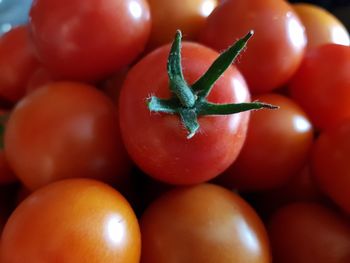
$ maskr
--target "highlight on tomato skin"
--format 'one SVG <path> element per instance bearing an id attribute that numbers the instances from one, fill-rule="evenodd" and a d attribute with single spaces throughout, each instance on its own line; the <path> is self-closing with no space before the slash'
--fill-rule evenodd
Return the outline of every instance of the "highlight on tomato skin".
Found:
<path id="1" fill-rule="evenodd" d="M 103 183 L 89 179 L 68 179 L 50 184 L 34 192 L 20 204 L 12 214 L 6 224 L 2 235 L 1 248 L 1 263 L 21 263 L 25 262 L 32 263 L 42 262 L 49 263 L 63 262 L 68 263 L 103 263 L 107 262 L 126 263 L 138 263 L 140 259 L 141 245 L 141 239 L 139 225 L 136 217 L 128 202 L 118 191 Z"/>

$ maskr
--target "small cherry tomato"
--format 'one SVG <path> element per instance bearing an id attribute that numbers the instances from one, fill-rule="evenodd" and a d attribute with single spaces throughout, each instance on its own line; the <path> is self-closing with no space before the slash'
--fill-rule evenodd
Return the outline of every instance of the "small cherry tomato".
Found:
<path id="1" fill-rule="evenodd" d="M 38 0 L 33 3 L 30 13 L 30 24 L 31 33 L 40 61 L 56 76 L 77 80 L 94 80 L 103 78 L 130 63 L 142 52 L 149 36 L 151 23 L 149 7 L 146 0 L 92 0 L 88 1 L 74 0 Z"/>
<path id="2" fill-rule="evenodd" d="M 152 203 L 143 214 L 140 221 L 142 241 L 141 263 L 161 263 L 176 262 L 191 263 L 195 262 L 218 263 L 236 262 L 265 263 L 271 262 L 267 235 L 263 224 L 252 208 L 242 199 L 234 193 L 221 187 L 209 184 L 203 184 L 194 186 L 175 189 L 166 193 Z"/>
<path id="3" fill-rule="evenodd" d="M 171 42 L 175 31 L 179 28 L 184 34 L 184 38 L 187 40 L 192 40 L 196 38 L 200 30 L 203 26 L 207 17 L 217 5 L 217 0 L 184 0 L 180 1 L 176 0 L 148 0 L 150 8 L 152 19 L 151 34 L 148 43 L 148 50 Z"/>
<path id="4" fill-rule="evenodd" d="M 329 43 L 340 44 L 350 46 L 350 39 L 349 34 L 346 28 L 339 19 L 327 10 L 315 5 L 306 3 L 297 3 L 292 5 L 294 9 L 304 26 L 306 31 L 307 39 L 307 48 L 312 48 L 320 45 Z"/>
<path id="5" fill-rule="evenodd" d="M 350 51 L 350 47 L 336 44 L 325 44 L 307 51 L 300 67 L 291 80 L 288 86 L 292 98 L 302 107 L 309 117 L 314 126 L 321 130 L 335 125 L 350 116 Z"/>
<path id="6" fill-rule="evenodd" d="M 140 230 L 136 216 L 126 199 L 118 192 L 112 188 L 100 182 L 87 179 L 68 179 L 48 185 L 33 193 L 18 206 L 10 217 L 4 229 L 1 242 L 1 263 L 36 263 L 40 262 L 51 263 L 61 262 L 70 263 L 104 263 L 108 262 L 133 263 L 138 263 L 140 258 L 141 244 Z"/>
<path id="7" fill-rule="evenodd" d="M 269 92 L 277 88 L 286 83 L 295 72 L 299 66 L 303 56 L 306 43 L 306 36 L 304 32 L 304 27 L 291 6 L 287 1 L 281 0 L 227 0 L 218 6 L 211 14 L 208 18 L 199 38 L 200 42 L 213 48 L 220 51 L 225 49 L 236 39 L 243 35 L 250 30 L 254 30 L 255 34 L 249 43 L 247 51 L 237 65 L 245 78 L 252 94 Z"/>
<path id="8" fill-rule="evenodd" d="M 347 219 L 327 208 L 317 204 L 307 203 L 295 203 L 282 208 L 272 217 L 269 223 L 269 233 L 273 257 L 275 263 L 308 263 L 312 262 L 323 263 L 343 263 L 350 262 L 350 227 Z"/>
<path id="9" fill-rule="evenodd" d="M 307 116 L 304 112 L 296 103 L 286 96 L 271 93 L 257 96 L 255 99 L 276 105 L 280 107 L 277 111 L 260 111 L 252 112 L 249 123 L 247 136 L 242 149 L 236 161 L 218 178 L 223 185 L 245 191 L 266 190 L 282 186 L 286 183 L 301 170 L 306 162 L 309 155 L 309 151 L 313 141 L 313 128 Z"/>
<path id="10" fill-rule="evenodd" d="M 312 172 L 315 179 L 322 190 L 326 194 L 345 211 L 350 215 L 350 194 L 349 190 L 350 186 L 350 165 L 349 167 L 350 159 L 350 119 L 348 119 L 335 126 L 322 132 L 321 133 L 314 145 L 312 155 Z"/>
<path id="11" fill-rule="evenodd" d="M 25 95 L 25 88 L 28 80 L 31 75 L 38 67 L 39 63 L 35 57 L 28 34 L 28 30 L 27 26 L 20 26 L 15 28 L 14 28 L 5 34 L 0 38 L 0 98 L 13 103 L 16 102 Z"/>
<path id="12" fill-rule="evenodd" d="M 4 139 L 6 156 L 11 167 L 22 182 L 28 189 L 33 190 L 46 184 L 60 179 L 72 177 L 88 177 L 110 182 L 119 182 L 129 171 L 130 165 L 121 140 L 117 110 L 114 104 L 101 92 L 92 86 L 75 82 L 53 82 L 31 93 L 18 103 L 11 113 L 6 127 Z"/>

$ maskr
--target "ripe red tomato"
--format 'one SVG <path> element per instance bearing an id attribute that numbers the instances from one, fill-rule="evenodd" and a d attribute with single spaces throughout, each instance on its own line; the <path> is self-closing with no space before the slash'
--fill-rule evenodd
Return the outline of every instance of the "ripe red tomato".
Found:
<path id="1" fill-rule="evenodd" d="M 322 132 L 314 145 L 312 157 L 312 171 L 315 179 L 322 190 L 326 194 L 345 211 L 350 215 L 350 194 L 349 190 L 350 186 L 350 165 L 349 167 L 350 159 L 350 119 L 345 121 L 332 128 Z"/>
<path id="2" fill-rule="evenodd" d="M 342 217 L 338 214 L 327 208 L 317 204 L 307 203 L 296 203 L 285 207 L 278 211 L 271 219 L 269 226 L 269 232 L 273 258 L 275 263 L 308 263 L 312 262 L 323 263 L 343 263 L 350 262 L 350 228 L 348 220 Z"/>
<path id="3" fill-rule="evenodd" d="M 232 42 L 240 37 L 250 30 L 254 30 L 255 34 L 249 43 L 248 50 L 241 61 L 237 65 L 245 78 L 252 93 L 265 93 L 279 87 L 287 82 L 297 69 L 303 56 L 306 43 L 306 37 L 304 33 L 304 28 L 296 14 L 286 0 L 279 0 L 227 0 L 216 8 L 208 18 L 199 39 L 203 43 L 218 50 L 226 49 Z"/>
<path id="4" fill-rule="evenodd" d="M 234 193 L 218 186 L 207 184 L 202 184 L 194 186 L 179 188 L 168 192 L 155 201 L 147 208 L 140 221 L 142 241 L 141 263 L 150 263 L 181 262 L 185 263 L 200 262 L 220 263 L 235 262 L 266 263 L 271 262 L 267 235 L 264 226 L 252 208 L 242 199 Z"/>
<path id="5" fill-rule="evenodd" d="M 40 60 L 54 75 L 77 80 L 93 80 L 102 78 L 111 73 L 132 62 L 143 50 L 149 36 L 151 21 L 147 0 L 92 0 L 88 1 L 74 0 L 38 0 L 33 2 L 30 14 L 30 24 L 31 34 Z"/>
<path id="6" fill-rule="evenodd" d="M 26 84 L 31 74 L 35 71 L 39 64 L 34 54 L 28 34 L 28 30 L 27 26 L 20 26 L 11 30 L 0 38 L 0 98 L 4 99 L 11 102 L 16 102 L 25 95 L 25 90 Z"/>
<path id="7" fill-rule="evenodd" d="M 173 184 L 193 184 L 208 180 L 216 176 L 227 168 L 237 156 L 245 138 L 249 113 L 247 112 L 224 116 L 211 116 L 199 117 L 200 131 L 192 138 L 187 140 L 187 133 L 179 117 L 175 115 L 151 113 L 145 103 L 151 94 L 161 98 L 170 98 L 168 77 L 166 67 L 170 46 L 163 46 L 145 57 L 130 70 L 122 87 L 119 103 L 120 109 L 120 121 L 123 140 L 130 155 L 136 164 L 145 172 L 156 179 Z M 214 85 L 213 89 L 209 95 L 208 101 L 215 103 L 230 103 L 249 102 L 250 96 L 246 84 L 242 76 L 235 67 L 230 67 Z M 184 77 L 190 85 L 200 77 L 217 57 L 218 53 L 204 46 L 195 43 L 183 42 L 182 47 L 182 65 Z"/>
<path id="8" fill-rule="evenodd" d="M 277 111 L 260 111 L 252 112 L 247 135 L 244 145 L 237 159 L 224 173 L 219 179 L 223 185 L 245 191 L 264 190 L 272 189 L 281 186 L 285 184 L 302 169 L 308 158 L 311 145 L 313 141 L 313 128 L 308 118 L 302 109 L 293 101 L 286 96 L 270 93 L 256 97 L 257 100 L 280 106 Z"/>
<path id="9" fill-rule="evenodd" d="M 305 27 L 307 38 L 307 48 L 312 48 L 320 45 L 329 43 L 340 44 L 349 46 L 350 42 L 350 37 L 348 32 L 346 28 L 339 19 L 327 10 L 315 5 L 306 3 L 297 3 L 293 4 L 293 8 L 301 20 Z"/>
<path id="10" fill-rule="evenodd" d="M 1 263 L 36 263 L 40 262 L 51 263 L 61 262 L 70 263 L 84 262 L 95 263 L 103 262 L 138 263 L 140 258 L 141 244 L 140 230 L 137 219 L 131 207 L 121 194 L 110 187 L 100 182 L 86 179 L 70 179 L 54 183 L 42 188 L 31 195 L 20 204 L 12 214 L 3 231 L 1 246 Z"/>
<path id="11" fill-rule="evenodd" d="M 336 44 L 326 44 L 307 51 L 300 67 L 292 79 L 289 85 L 289 89 L 292 97 L 305 111 L 316 128 L 323 129 L 330 127 L 343 120 L 350 117 L 350 52 L 350 47 Z"/>
<path id="12" fill-rule="evenodd" d="M 218 0 L 184 0 L 180 1 L 176 0 L 148 0 L 150 8 L 152 19 L 151 34 L 148 43 L 148 49 L 154 48 L 172 41 L 174 33 L 178 28 L 183 32 L 185 40 L 191 40 L 196 38 L 200 30 L 203 26 L 207 17 L 218 4 Z"/>
<path id="13" fill-rule="evenodd" d="M 11 114 L 6 127 L 4 140 L 5 144 L 5 153 L 11 167 L 22 182 L 28 189 L 32 190 L 59 179 L 71 177 L 89 177 L 110 182 L 120 181 L 129 172 L 129 163 L 121 140 L 119 127 L 117 110 L 113 103 L 101 92 L 92 86 L 73 82 L 54 82 L 33 92 L 18 103 Z"/>

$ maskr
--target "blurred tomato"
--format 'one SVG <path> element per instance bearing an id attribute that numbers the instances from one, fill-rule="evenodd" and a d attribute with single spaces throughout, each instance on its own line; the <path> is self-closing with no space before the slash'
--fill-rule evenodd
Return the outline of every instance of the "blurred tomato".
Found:
<path id="1" fill-rule="evenodd" d="M 41 62 L 56 76 L 77 80 L 94 80 L 103 78 L 133 61 L 143 50 L 149 36 L 151 24 L 149 8 L 147 0 L 92 0 L 88 1 L 74 0 L 38 0 L 33 3 L 30 13 L 30 24 L 31 34 Z"/>
<path id="2" fill-rule="evenodd" d="M 141 219 L 142 250 L 141 257 L 141 263 L 163 263 L 174 262 L 191 263 L 195 262 L 216 263 L 238 262 L 261 263 L 271 262 L 267 236 L 263 224 L 249 205 L 236 194 L 218 186 L 206 184 L 189 187 L 179 188 L 168 192 L 152 203 L 146 210 Z"/>
<path id="3" fill-rule="evenodd" d="M 300 67 L 289 84 L 289 88 L 292 98 L 305 110 L 314 126 L 319 129 L 324 129 L 330 127 L 343 120 L 350 117 L 350 51 L 350 47 L 336 44 L 327 44 L 319 46 L 307 51 Z"/>
<path id="4" fill-rule="evenodd" d="M 302 109 L 292 100 L 282 95 L 274 94 L 271 93 L 258 96 L 255 99 L 281 107 L 275 111 L 260 111 L 252 112 L 249 123 L 247 136 L 242 149 L 237 159 L 218 179 L 224 186 L 246 191 L 261 190 L 266 190 L 282 186 L 298 173 L 307 161 L 309 150 L 313 141 L 313 128 L 308 118 Z"/>
<path id="5" fill-rule="evenodd" d="M 323 191 L 336 203 L 345 211 L 350 215 L 350 165 L 349 167 L 350 159 L 350 119 L 345 121 L 332 128 L 322 132 L 314 145 L 312 159 L 312 171 L 315 179 Z"/>
<path id="6" fill-rule="evenodd" d="M 339 19 L 335 17 L 332 13 L 318 6 L 312 4 L 302 3 L 296 3 L 298 4 L 293 4 L 293 8 L 301 20 L 301 21 L 305 27 L 307 38 L 307 48 L 312 48 L 324 44 L 329 43 L 340 44 L 349 46 L 350 42 L 349 34 L 346 28 Z"/>
<path id="7" fill-rule="evenodd" d="M 338 214 L 320 205 L 308 203 L 296 203 L 285 207 L 279 210 L 271 219 L 269 226 L 269 232 L 273 255 L 274 263 L 308 263 L 312 262 L 323 263 L 345 263 L 350 262 L 350 228 L 348 220 L 342 217 Z"/>
<path id="8" fill-rule="evenodd" d="M 112 188 L 100 182 L 84 179 L 70 179 L 51 184 L 33 193 L 18 206 L 11 216 L 4 229 L 1 245 L 1 263 L 36 263 L 40 262 L 51 263 L 61 262 L 70 263 L 103 263 L 108 262 L 139 263 L 141 242 L 139 226 L 135 214 L 124 197 Z"/>
<path id="9" fill-rule="evenodd" d="M 208 18 L 199 39 L 203 43 L 220 51 L 226 49 L 232 42 L 245 34 L 250 30 L 254 30 L 255 34 L 248 44 L 248 50 L 244 55 L 237 65 L 246 79 L 249 87 L 252 93 L 262 93 L 270 91 L 279 87 L 287 82 L 297 69 L 301 61 L 306 43 L 306 37 L 304 33 L 304 28 L 292 7 L 285 0 L 227 0 L 216 8 Z"/>
<path id="10" fill-rule="evenodd" d="M 148 0 L 152 18 L 151 34 L 148 43 L 148 50 L 164 44 L 171 42 L 177 29 L 179 29 L 183 32 L 185 40 L 191 40 L 196 38 L 199 31 L 203 26 L 207 17 L 217 5 L 217 0 L 184 0 L 180 1 L 176 0 Z"/>
<path id="11" fill-rule="evenodd" d="M 13 103 L 16 102 L 25 95 L 25 88 L 28 80 L 31 75 L 37 68 L 40 65 L 34 55 L 34 51 L 31 44 L 28 34 L 28 28 L 24 25 L 19 27 L 15 28 L 8 32 L 0 38 L 0 98 L 9 101 Z"/>
<path id="12" fill-rule="evenodd" d="M 92 86 L 73 82 L 54 82 L 33 92 L 18 103 L 10 116 L 5 133 L 5 153 L 11 167 L 19 178 L 28 189 L 32 190 L 56 180 L 71 177 L 89 177 L 110 182 L 119 182 L 128 174 L 130 166 L 121 140 L 119 127 L 117 110 L 113 103 L 101 92 Z"/>

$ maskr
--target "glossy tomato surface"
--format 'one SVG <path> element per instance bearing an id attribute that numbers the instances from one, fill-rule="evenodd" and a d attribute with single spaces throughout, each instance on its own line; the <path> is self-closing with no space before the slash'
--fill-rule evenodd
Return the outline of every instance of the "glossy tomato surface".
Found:
<path id="1" fill-rule="evenodd" d="M 267 235 L 264 226 L 252 208 L 242 199 L 234 193 L 218 186 L 206 184 L 175 189 L 165 194 L 155 201 L 147 208 L 140 221 L 142 240 L 141 263 L 173 263 L 177 262 L 190 263 L 195 262 L 218 263 L 236 262 L 265 263 L 271 262 Z"/>
<path id="2" fill-rule="evenodd" d="M 4 229 L 1 245 L 1 263 L 21 263 L 25 262 L 32 263 L 54 263 L 58 262 L 73 263 L 103 263 L 107 262 L 126 263 L 139 263 L 141 242 L 139 226 L 135 215 L 129 204 L 120 193 L 103 183 L 87 179 L 70 179 L 51 184 L 33 193 L 18 206 L 11 216 Z"/>
<path id="3" fill-rule="evenodd" d="M 70 177 L 88 177 L 110 182 L 117 182 L 128 173 L 129 169 L 128 159 L 121 140 L 116 107 L 104 94 L 92 86 L 74 82 L 55 82 L 36 90 L 19 102 L 11 113 L 5 132 L 5 154 L 11 167 L 22 182 L 28 189 L 33 190 L 53 181 Z"/>
<path id="4" fill-rule="evenodd" d="M 350 118 L 334 127 L 321 133 L 315 144 L 314 144 L 312 156 L 312 169 L 313 175 L 318 184 L 323 191 L 325 193 L 337 204 L 350 215 L 350 194 L 349 190 L 350 186 L 350 169 L 349 165 L 350 161 Z"/>
<path id="5" fill-rule="evenodd" d="M 299 17 L 301 21 L 305 28 L 307 37 L 307 48 L 312 48 L 320 45 L 329 43 L 340 44 L 349 46 L 350 42 L 350 37 L 348 32 L 345 26 L 338 18 L 328 11 L 316 5 L 304 3 L 296 3 L 298 4 L 293 4 L 293 8 Z"/>
<path id="6" fill-rule="evenodd" d="M 350 262 L 350 230 L 349 221 L 335 212 L 318 204 L 304 203 L 296 203 L 285 207 L 279 210 L 271 219 L 269 223 L 269 232 L 274 262 L 277 263 L 308 263 L 312 262 L 323 263 L 343 263 Z"/>
<path id="7" fill-rule="evenodd" d="M 235 40 L 242 37 L 250 30 L 254 30 L 255 34 L 250 41 L 246 52 L 237 65 L 246 79 L 251 92 L 255 94 L 268 92 L 279 87 L 287 82 L 297 69 L 303 56 L 306 43 L 306 37 L 304 32 L 304 28 L 293 9 L 287 1 L 279 0 L 267 0 L 263 1 L 259 0 L 227 0 L 216 8 L 208 18 L 199 39 L 203 43 L 217 50 L 221 51 L 227 48 Z"/>
<path id="8" fill-rule="evenodd" d="M 350 47 L 336 44 L 326 44 L 307 51 L 300 67 L 289 84 L 289 89 L 292 97 L 304 110 L 309 116 L 311 121 L 315 127 L 322 130 L 328 128 L 349 117 L 350 117 L 350 51 Z"/>
<path id="9" fill-rule="evenodd" d="M 148 49 L 154 48 L 172 41 L 176 30 L 180 29 L 183 33 L 186 40 L 192 40 L 196 38 L 205 21 L 208 16 L 218 4 L 218 0 L 184 0 L 180 1 L 176 0 L 148 0 L 150 8 L 152 19 L 151 34 L 148 43 Z"/>
<path id="10" fill-rule="evenodd" d="M 285 184 L 302 169 L 308 158 L 311 145 L 313 141 L 313 128 L 308 117 L 305 113 L 294 101 L 287 97 L 279 94 L 270 93 L 255 97 L 256 100 L 279 106 L 279 109 L 272 111 L 256 111 L 251 113 L 251 117 L 249 123 L 247 136 L 243 147 L 237 159 L 224 173 L 219 179 L 224 186 L 246 191 L 263 190 L 267 190 L 279 187 Z"/>
<path id="11" fill-rule="evenodd" d="M 26 83 L 31 75 L 36 69 L 39 63 L 35 57 L 34 51 L 31 45 L 28 33 L 28 29 L 27 26 L 20 26 L 9 31 L 0 38 L 0 98 L 13 103 L 16 102 L 25 95 L 25 89 Z"/>
<path id="12" fill-rule="evenodd" d="M 151 19 L 147 0 L 92 0 L 88 1 L 74 0 L 38 0 L 33 3 L 30 13 L 30 24 L 31 34 L 39 57 L 43 64 L 55 75 L 76 80 L 93 80 L 102 78 L 111 73 L 132 62 L 143 50 L 149 35 Z"/>
<path id="13" fill-rule="evenodd" d="M 249 113 L 242 113 L 224 116 L 203 116 L 198 119 L 200 126 L 199 131 L 192 139 L 187 139 L 187 132 L 178 115 L 162 114 L 150 112 L 145 101 L 152 95 L 162 98 L 170 98 L 170 93 L 166 67 L 169 50 L 169 46 L 163 46 L 145 57 L 129 71 L 121 91 L 119 103 L 120 121 L 123 140 L 130 155 L 137 165 L 146 173 L 159 180 L 174 184 L 193 184 L 208 180 L 216 176 L 229 166 L 239 153 L 245 138 Z M 214 86 L 208 98 L 209 102 L 222 103 L 245 102 L 249 101 L 250 97 L 246 84 L 242 76 L 236 68 L 230 67 Z M 182 65 L 186 81 L 191 84 L 203 74 L 217 57 L 218 53 L 206 47 L 195 43 L 183 42 L 182 51 Z"/>

